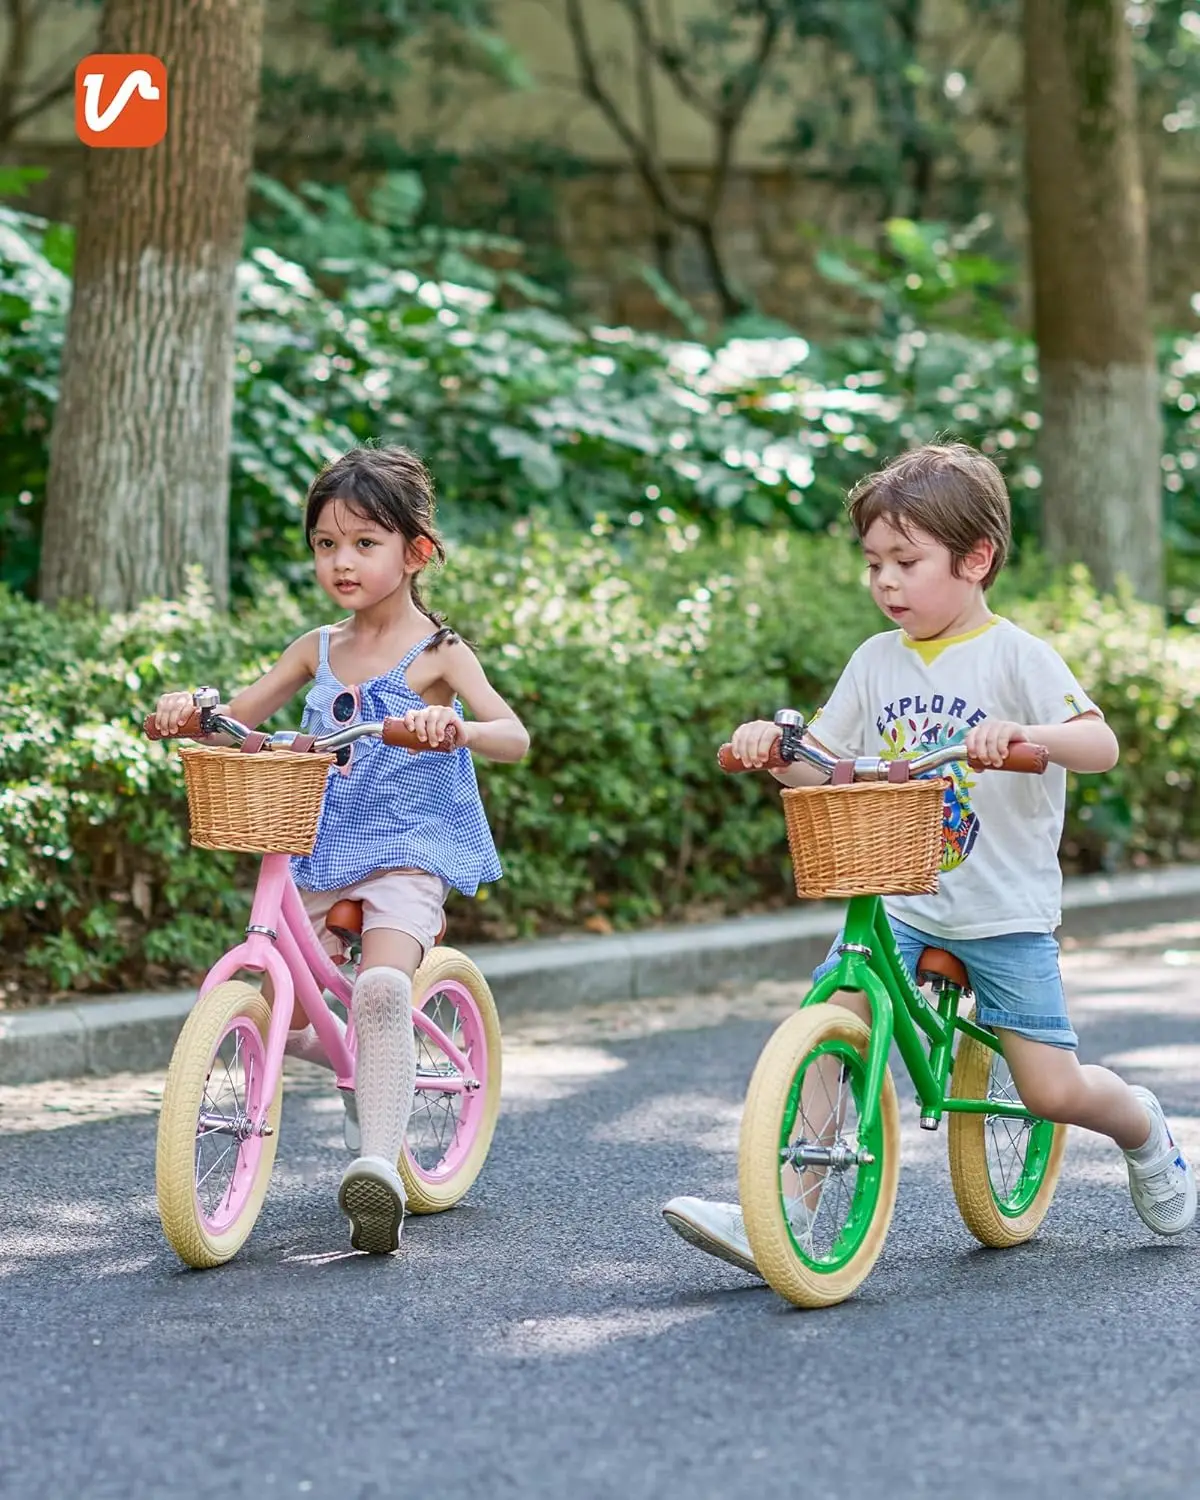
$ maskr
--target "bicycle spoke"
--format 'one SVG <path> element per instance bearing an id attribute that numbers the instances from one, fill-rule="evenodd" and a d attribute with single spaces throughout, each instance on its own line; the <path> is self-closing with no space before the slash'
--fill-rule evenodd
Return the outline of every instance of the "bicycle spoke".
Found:
<path id="1" fill-rule="evenodd" d="M 1020 1190 L 1032 1137 L 1032 1125 L 1029 1120 L 1017 1119 L 1004 1115 L 986 1115 L 985 1119 L 987 1168 L 992 1181 L 993 1191 L 1001 1203 L 1009 1203 Z M 1010 1104 L 1020 1104 L 1019 1096 L 1001 1055 L 997 1054 L 992 1062 L 987 1095 L 988 1100 Z"/>

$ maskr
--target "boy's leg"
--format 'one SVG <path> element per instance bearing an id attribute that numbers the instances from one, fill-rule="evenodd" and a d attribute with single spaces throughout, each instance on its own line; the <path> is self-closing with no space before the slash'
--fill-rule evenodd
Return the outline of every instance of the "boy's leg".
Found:
<path id="1" fill-rule="evenodd" d="M 997 1027 L 996 1033 L 1022 1103 L 1036 1116 L 1058 1123 L 1076 1125 L 1110 1137 L 1123 1151 L 1136 1150 L 1147 1143 L 1150 1127 L 1147 1111 L 1130 1086 L 1111 1070 L 1096 1064 L 1081 1065 L 1075 1051 Z"/>
<path id="2" fill-rule="evenodd" d="M 1127 1084 L 1110 1070 L 1098 1065 L 1081 1065 L 1073 1051 L 999 1029 L 997 1033 L 1019 1097 L 1032 1113 L 1057 1123 L 1081 1126 L 1113 1139 L 1125 1154 L 1130 1191 L 1136 1211 L 1152 1231 L 1167 1236 L 1185 1231 L 1195 1219 L 1198 1194 L 1192 1169 L 1174 1141 L 1158 1099 L 1147 1089 Z"/>
<path id="3" fill-rule="evenodd" d="M 690 1244 L 755 1275 L 757 1271 L 739 1204 L 684 1196 L 671 1199 L 661 1210 L 667 1223 Z M 804 1118 L 817 1126 L 818 1133 L 831 1138 L 842 1122 L 839 1116 L 839 1070 L 834 1059 L 822 1060 L 806 1074 L 801 1105 Z M 781 1172 L 781 1184 L 794 1230 L 802 1236 L 810 1232 L 819 1205 L 823 1174 L 819 1169 L 800 1175 L 788 1166 Z M 892 926 L 904 965 L 913 977 L 922 948 L 938 942 L 892 918 Z M 835 991 L 826 1003 L 840 1005 L 871 1025 L 871 1005 L 863 992 Z M 811 976 L 814 985 L 837 965 L 843 934 L 839 933 L 827 956 Z"/>
<path id="4" fill-rule="evenodd" d="M 1145 1223 L 1157 1233 L 1174 1234 L 1188 1227 L 1196 1213 L 1196 1187 L 1192 1171 L 1174 1142 L 1158 1101 L 1147 1089 L 1129 1086 L 1112 1071 L 1099 1065 L 1081 1065 L 1076 1054 L 1077 1040 L 1067 1015 L 1058 961 L 1058 946 L 1051 934 L 1015 934 L 952 945 L 968 970 L 976 996 L 976 1019 L 995 1030 L 1019 1097 L 1032 1114 L 1057 1123 L 1079 1126 L 1110 1137 L 1125 1154 L 1133 1203 Z"/>

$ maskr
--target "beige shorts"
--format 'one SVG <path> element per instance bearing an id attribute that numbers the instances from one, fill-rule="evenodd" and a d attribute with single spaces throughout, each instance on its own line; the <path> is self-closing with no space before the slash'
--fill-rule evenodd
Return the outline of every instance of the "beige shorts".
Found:
<path id="1" fill-rule="evenodd" d="M 341 899 L 361 900 L 363 904 L 363 933 L 380 928 L 401 931 L 421 943 L 423 955 L 436 943 L 449 884 L 441 877 L 421 871 L 391 870 L 377 873 L 351 886 L 329 891 L 299 890 L 302 902 L 312 924 L 327 951 L 336 956 L 341 950 L 341 941 L 325 927 L 325 918 L 331 907 Z"/>

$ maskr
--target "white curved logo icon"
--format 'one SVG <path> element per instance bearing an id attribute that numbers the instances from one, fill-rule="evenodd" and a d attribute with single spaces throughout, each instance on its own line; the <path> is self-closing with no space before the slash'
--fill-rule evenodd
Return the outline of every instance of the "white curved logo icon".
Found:
<path id="1" fill-rule="evenodd" d="M 148 102 L 161 99 L 161 92 L 145 69 L 138 69 L 125 76 L 114 98 L 104 110 L 100 109 L 100 93 L 105 80 L 104 75 L 99 73 L 88 73 L 83 80 L 83 113 L 88 128 L 98 134 L 106 131 L 116 122 L 135 93 Z"/>

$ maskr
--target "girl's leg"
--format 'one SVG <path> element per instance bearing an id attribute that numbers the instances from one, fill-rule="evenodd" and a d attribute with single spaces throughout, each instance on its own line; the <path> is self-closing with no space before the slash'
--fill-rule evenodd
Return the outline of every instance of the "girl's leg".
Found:
<path id="1" fill-rule="evenodd" d="M 357 1041 L 356 1086 L 357 1117 L 361 1131 L 361 1154 L 344 1172 L 338 1200 L 352 1222 L 352 1246 L 373 1253 L 390 1253 L 398 1247 L 405 1206 L 405 1194 L 397 1167 L 413 1102 L 416 1062 L 412 1017 L 412 976 L 423 955 L 422 943 L 405 932 L 375 927 L 363 933 L 362 964 L 353 990 L 352 1003 Z"/>
<path id="2" fill-rule="evenodd" d="M 363 934 L 363 959 L 353 992 L 352 1004 L 357 1042 L 356 1091 L 362 1136 L 361 1154 L 395 1163 L 400 1155 L 412 1102 L 416 1062 L 412 1017 L 412 977 L 423 956 L 422 943 L 407 933 L 378 927 Z"/>
<path id="3" fill-rule="evenodd" d="M 297 999 L 294 1005 L 285 1046 L 285 1055 L 302 1059 L 333 1071 L 332 1066 L 304 1010 Z M 334 902 L 352 892 L 348 890 L 317 892 L 300 889 L 299 894 L 306 913 L 323 947 L 334 958 L 341 948 L 338 939 L 325 928 L 325 919 Z M 333 1019 L 344 1034 L 345 1025 L 335 1013 Z M 271 999 L 269 976 L 264 991 L 269 1003 Z"/>

